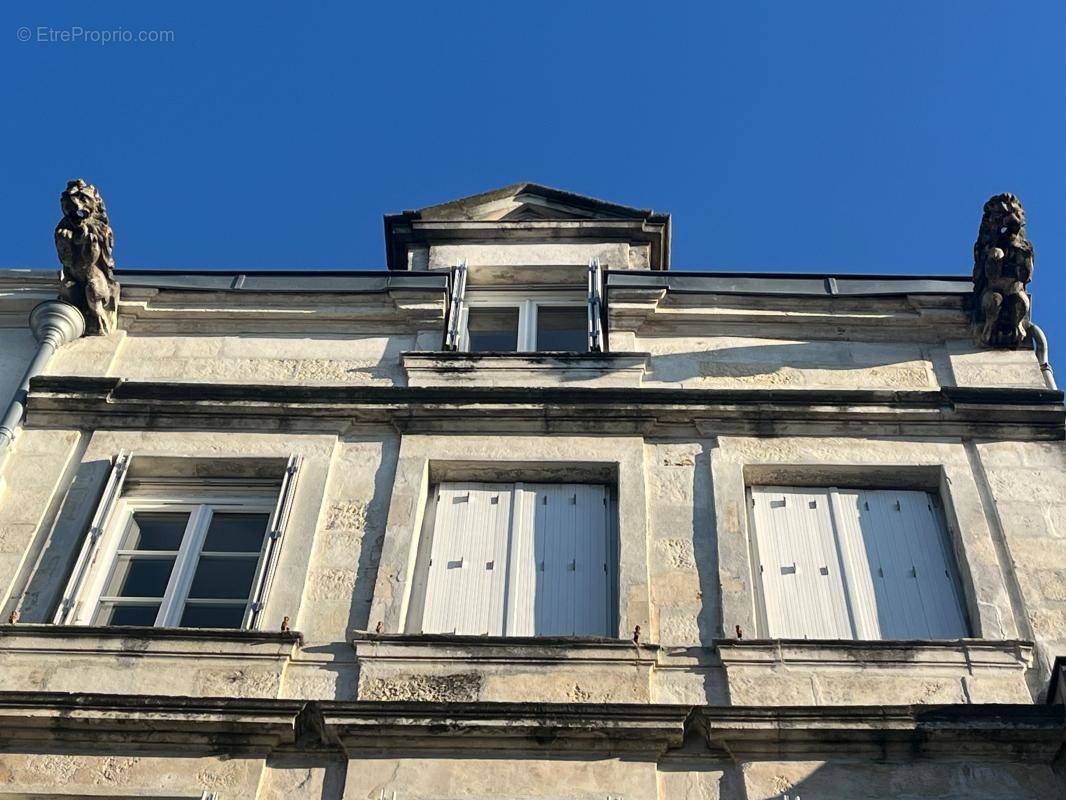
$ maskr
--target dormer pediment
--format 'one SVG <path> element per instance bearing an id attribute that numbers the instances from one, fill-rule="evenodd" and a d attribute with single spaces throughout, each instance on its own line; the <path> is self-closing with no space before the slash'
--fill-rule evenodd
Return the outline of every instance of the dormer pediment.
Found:
<path id="1" fill-rule="evenodd" d="M 397 270 L 445 268 L 461 258 L 472 266 L 499 268 L 553 266 L 574 266 L 588 263 L 589 257 L 596 257 L 610 269 L 667 269 L 669 261 L 669 215 L 617 204 L 541 185 L 525 182 L 420 209 L 384 216 L 388 267 Z"/>

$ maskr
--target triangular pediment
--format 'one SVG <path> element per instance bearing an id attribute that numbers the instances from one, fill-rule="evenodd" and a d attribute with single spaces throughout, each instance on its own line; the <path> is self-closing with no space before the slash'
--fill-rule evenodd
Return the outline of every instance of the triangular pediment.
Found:
<path id="1" fill-rule="evenodd" d="M 555 220 L 640 219 L 652 213 L 648 210 L 629 207 L 533 183 L 525 182 L 419 209 L 416 213 L 418 218 L 424 220 L 512 221 Z"/>
<path id="2" fill-rule="evenodd" d="M 522 204 L 504 214 L 496 219 L 503 221 L 519 221 L 572 219 L 588 219 L 588 216 L 546 207 L 531 202 L 523 202 Z"/>
<path id="3" fill-rule="evenodd" d="M 455 248 L 492 243 L 494 247 L 507 245 L 510 258 L 534 259 L 528 263 L 541 263 L 536 259 L 562 257 L 547 254 L 553 244 L 608 245 L 620 247 L 613 257 L 618 268 L 667 269 L 669 265 L 670 215 L 628 206 L 528 182 L 521 182 L 493 190 L 384 217 L 387 261 L 390 270 L 415 270 L 439 267 L 443 258 L 450 264 L 469 255 L 457 255 Z M 543 247 L 540 254 L 512 247 Z M 501 259 L 503 250 L 495 250 L 491 258 Z M 570 251 L 566 258 L 577 258 Z M 588 262 L 583 254 L 578 261 Z"/>

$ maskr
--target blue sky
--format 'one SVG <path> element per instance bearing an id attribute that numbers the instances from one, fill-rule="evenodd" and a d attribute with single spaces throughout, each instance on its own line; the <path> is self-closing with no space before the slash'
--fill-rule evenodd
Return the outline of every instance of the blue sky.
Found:
<path id="1" fill-rule="evenodd" d="M 1027 208 L 1036 257 L 1034 314 L 1052 338 L 1053 356 L 1066 353 L 1066 100 L 1066 3 L 989 2 L 543 3 L 417 2 L 401 3 L 7 3 L 0 12 L 4 162 L 0 212 L 6 228 L 0 266 L 51 267 L 58 195 L 69 177 L 81 176 L 99 185 L 112 216 L 119 267 L 216 268 L 384 268 L 381 213 L 415 208 L 524 179 L 674 214 L 673 268 L 968 274 L 983 200 L 995 192 L 1014 191 Z M 77 27 L 87 31 L 173 31 L 172 43 L 47 41 Z"/>

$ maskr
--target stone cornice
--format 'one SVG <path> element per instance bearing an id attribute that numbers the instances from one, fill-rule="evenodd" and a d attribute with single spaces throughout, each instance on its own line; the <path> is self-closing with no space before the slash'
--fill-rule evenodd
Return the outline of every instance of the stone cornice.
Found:
<path id="1" fill-rule="evenodd" d="M 0 269 L 0 327 L 27 327 L 27 316 L 32 309 L 41 302 L 57 299 L 59 290 L 58 270 L 22 269 Z"/>
<path id="2" fill-rule="evenodd" d="M 886 759 L 964 755 L 1039 762 L 1051 761 L 1066 741 L 1066 710 L 1063 706 L 1021 705 L 733 707 L 645 704 L 436 703 L 341 701 L 306 702 L 281 699 L 205 698 L 128 695 L 0 692 L 0 745 L 11 749 L 59 742 L 94 747 L 174 748 L 266 753 L 278 750 L 330 750 L 344 753 L 453 751 L 638 753 L 653 757 L 681 747 L 689 735 L 701 736 L 710 754 L 726 758 L 824 757 L 846 755 Z"/>
<path id="3" fill-rule="evenodd" d="M 502 220 L 424 220 L 410 214 L 388 215 L 384 219 L 387 263 L 390 270 L 407 270 L 406 250 L 413 245 L 489 242 L 516 242 L 587 241 L 648 242 L 651 248 L 650 258 L 652 270 L 668 269 L 670 248 L 669 216 L 651 213 L 641 218 L 619 219 L 557 219 L 510 221 Z"/>
<path id="4" fill-rule="evenodd" d="M 501 432 L 637 434 L 770 435 L 954 436 L 1048 440 L 1063 440 L 1065 413 L 1062 391 L 1013 388 L 944 388 L 932 391 L 760 389 L 736 390 L 492 387 L 301 386 L 133 381 L 116 378 L 41 376 L 31 382 L 28 404 L 29 426 L 95 428 L 254 429 L 260 431 L 344 431 L 353 424 L 384 423 L 405 432 Z"/>

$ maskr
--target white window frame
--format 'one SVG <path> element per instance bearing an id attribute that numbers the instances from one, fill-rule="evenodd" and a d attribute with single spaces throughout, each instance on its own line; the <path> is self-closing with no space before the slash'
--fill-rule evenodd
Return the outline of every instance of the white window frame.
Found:
<path id="1" fill-rule="evenodd" d="M 127 533 L 136 513 L 169 512 L 191 514 L 153 627 L 178 628 L 212 517 L 216 513 L 247 513 L 262 514 L 267 517 L 267 528 L 263 538 L 240 629 L 246 630 L 252 627 L 259 609 L 255 597 L 257 589 L 263 581 L 269 552 L 276 533 L 270 530 L 270 520 L 277 501 L 277 489 L 266 491 L 235 492 L 231 494 L 187 492 L 183 493 L 160 492 L 140 494 L 119 499 L 94 560 L 94 567 L 75 599 L 75 612 L 70 624 L 93 625 L 103 599 L 102 593 L 120 555 L 119 544 Z M 218 601 L 232 602 L 234 598 L 225 598 Z"/>
<path id="2" fill-rule="evenodd" d="M 464 352 L 469 352 L 468 320 L 470 308 L 518 308 L 519 314 L 517 345 L 515 352 L 536 352 L 537 317 L 540 306 L 586 308 L 589 300 L 582 296 L 580 288 L 572 290 L 523 292 L 510 290 L 467 290 L 460 314 L 460 331 L 458 349 Z M 587 344 L 584 350 L 571 352 L 588 352 Z"/>

